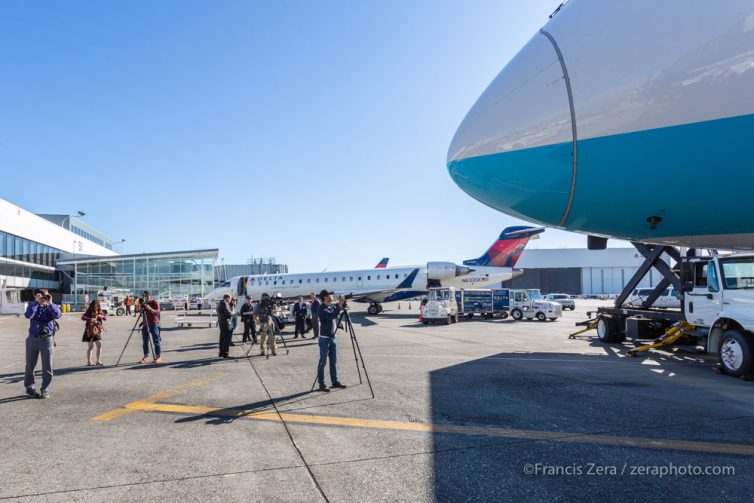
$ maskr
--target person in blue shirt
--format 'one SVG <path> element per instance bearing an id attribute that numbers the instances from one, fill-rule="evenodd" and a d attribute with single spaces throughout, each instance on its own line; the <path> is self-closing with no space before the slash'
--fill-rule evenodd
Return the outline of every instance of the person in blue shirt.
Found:
<path id="1" fill-rule="evenodd" d="M 330 391 L 325 384 L 324 379 L 324 368 L 329 358 L 329 368 L 332 388 L 345 388 L 346 386 L 339 382 L 337 375 L 337 367 L 336 340 L 335 338 L 338 324 L 337 317 L 340 312 L 343 308 L 345 303 L 345 298 L 341 297 L 337 304 L 332 304 L 332 293 L 326 290 L 322 290 L 319 295 L 321 302 L 318 309 L 318 316 L 320 324 L 319 341 L 320 355 L 318 365 L 317 377 L 319 384 L 319 391 L 326 392 Z"/>
<path id="2" fill-rule="evenodd" d="M 51 295 L 44 289 L 35 289 L 33 293 L 35 300 L 29 303 L 25 312 L 25 317 L 30 320 L 30 324 L 26 344 L 26 361 L 24 382 L 27 396 L 45 399 L 49 397 L 49 389 L 53 376 L 52 368 L 54 345 L 55 320 L 63 317 L 60 308 L 53 303 Z M 35 391 L 34 371 L 41 353 L 43 371 L 41 393 Z"/>

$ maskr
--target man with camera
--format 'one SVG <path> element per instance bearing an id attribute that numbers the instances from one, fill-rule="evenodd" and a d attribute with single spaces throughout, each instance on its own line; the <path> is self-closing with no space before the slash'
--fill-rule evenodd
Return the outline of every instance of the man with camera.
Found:
<path id="1" fill-rule="evenodd" d="M 161 352 L 160 323 L 160 305 L 158 301 L 153 298 L 148 291 L 143 291 L 143 302 L 140 304 L 147 322 L 142 324 L 143 352 L 144 356 L 140 362 L 146 364 L 149 360 L 149 337 L 151 333 L 154 349 L 155 356 L 154 363 L 162 363 Z"/>
<path id="2" fill-rule="evenodd" d="M 275 328 L 272 314 L 274 303 L 267 293 L 263 293 L 261 300 L 256 306 L 253 311 L 260 333 L 260 342 L 261 356 L 265 356 L 265 343 L 267 343 L 268 348 L 272 355 L 276 355 L 276 351 Z"/>
<path id="3" fill-rule="evenodd" d="M 34 301 L 29 304 L 25 312 L 25 317 L 30 320 L 29 334 L 26 340 L 26 361 L 24 382 L 27 396 L 45 399 L 49 397 L 49 387 L 53 377 L 52 363 L 53 359 L 54 345 L 55 320 L 63 317 L 60 308 L 53 303 L 51 295 L 44 289 L 34 289 Z M 34 371 L 41 353 L 43 375 L 41 393 L 35 390 Z"/>
<path id="4" fill-rule="evenodd" d="M 322 290 L 319 295 L 321 303 L 318 309 L 318 318 L 320 322 L 319 343 L 320 355 L 318 364 L 317 377 L 319 384 L 319 391 L 326 392 L 330 391 L 325 384 L 324 379 L 324 368 L 329 358 L 329 368 L 332 388 L 345 388 L 346 386 L 339 382 L 336 368 L 337 360 L 335 335 L 338 327 L 338 321 L 337 317 L 341 310 L 344 309 L 346 301 L 345 297 L 341 296 L 337 304 L 332 304 L 332 293 L 326 290 Z"/>

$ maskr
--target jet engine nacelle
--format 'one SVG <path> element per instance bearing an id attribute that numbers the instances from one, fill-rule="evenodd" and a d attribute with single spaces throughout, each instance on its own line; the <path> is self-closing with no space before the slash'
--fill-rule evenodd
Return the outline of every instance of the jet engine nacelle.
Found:
<path id="1" fill-rule="evenodd" d="M 427 265 L 427 280 L 436 280 L 440 281 L 450 279 L 468 274 L 473 270 L 468 267 L 456 265 L 455 263 L 449 262 L 429 262 Z"/>

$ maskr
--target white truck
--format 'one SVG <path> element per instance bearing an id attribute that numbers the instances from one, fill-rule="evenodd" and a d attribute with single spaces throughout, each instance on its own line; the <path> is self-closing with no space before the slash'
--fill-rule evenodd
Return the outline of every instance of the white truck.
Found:
<path id="1" fill-rule="evenodd" d="M 515 320 L 519 320 L 526 319 L 530 320 L 535 318 L 540 321 L 544 321 L 549 320 L 553 321 L 562 316 L 562 307 L 559 303 L 545 300 L 541 298 L 537 299 L 532 298 L 528 291 L 523 289 L 510 289 L 510 315 Z"/>
<path id="2" fill-rule="evenodd" d="M 20 297 L 21 291 L 20 289 L 2 288 L 0 291 L 0 315 L 13 315 L 20 316 L 24 315 L 27 306 L 27 302 L 22 302 Z"/>
<path id="3" fill-rule="evenodd" d="M 450 287 L 443 288 L 430 288 L 427 299 L 422 305 L 422 319 L 425 324 L 436 322 L 448 324 L 457 322 L 462 315 L 471 320 L 476 313 L 488 319 L 497 316 L 506 319 L 509 313 L 515 320 L 530 319 L 536 318 L 541 321 L 557 319 L 563 313 L 559 303 L 531 299 L 526 290 L 516 289 L 457 289 Z"/>
<path id="4" fill-rule="evenodd" d="M 743 254 L 681 257 L 678 252 L 674 252 L 674 259 L 678 261 L 681 273 L 677 282 L 682 293 L 681 309 L 657 309 L 652 307 L 654 299 L 650 297 L 641 307 L 626 306 L 620 296 L 614 307 L 600 307 L 593 322 L 600 340 L 607 343 L 624 341 L 628 337 L 632 339 L 661 337 L 676 325 L 683 328 L 683 339 L 693 346 L 702 346 L 708 353 L 718 355 L 721 372 L 742 378 L 754 372 L 754 254 Z M 668 271 L 665 276 L 671 281 L 673 277 Z M 659 296 L 662 292 L 659 288 L 655 296 Z M 654 256 L 652 264 L 658 264 Z M 585 327 L 588 322 L 581 322 Z"/>

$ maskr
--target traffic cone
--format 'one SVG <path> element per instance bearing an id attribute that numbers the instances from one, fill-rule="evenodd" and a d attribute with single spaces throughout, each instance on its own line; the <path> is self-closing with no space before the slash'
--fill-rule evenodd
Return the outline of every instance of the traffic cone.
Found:
<path id="1" fill-rule="evenodd" d="M 423 319 L 421 306 L 420 305 L 419 312 L 419 322 L 423 322 Z"/>

